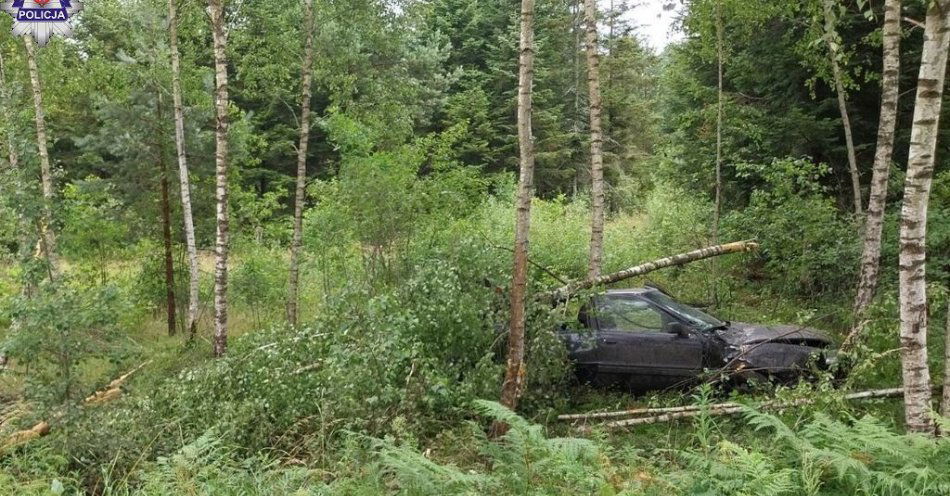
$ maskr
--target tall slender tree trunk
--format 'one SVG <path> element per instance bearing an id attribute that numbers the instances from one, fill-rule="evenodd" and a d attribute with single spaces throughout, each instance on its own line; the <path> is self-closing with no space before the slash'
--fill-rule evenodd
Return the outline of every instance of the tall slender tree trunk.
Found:
<path id="1" fill-rule="evenodd" d="M 878 282 L 882 230 L 890 165 L 894 142 L 899 94 L 901 0 L 886 0 L 884 6 L 883 43 L 882 95 L 876 148 L 865 227 L 864 244 L 861 261 L 859 282 L 854 304 L 854 317 L 855 323 L 850 336 L 853 337 L 860 325 L 860 320 L 873 298 Z"/>
<path id="2" fill-rule="evenodd" d="M 900 228 L 899 280 L 900 294 L 900 335 L 905 414 L 907 429 L 914 432 L 933 433 L 935 428 L 931 413 L 931 388 L 926 346 L 928 325 L 925 264 L 926 258 L 926 229 L 928 206 L 933 173 L 947 60 L 948 41 L 950 41 L 950 0 L 938 0 L 931 3 L 927 11 L 911 136 Z"/>
<path id="3" fill-rule="evenodd" d="M 717 111 L 716 144 L 715 183 L 715 194 L 714 217 L 712 229 L 712 244 L 718 244 L 721 211 L 722 207 L 722 139 L 723 117 L 723 74 L 724 52 L 724 38 L 722 18 L 722 0 L 717 0 L 715 18 L 717 61 Z"/>
<path id="4" fill-rule="evenodd" d="M 176 331 L 176 306 L 172 244 L 168 173 L 164 150 L 161 144 L 163 140 L 159 140 L 158 157 L 160 168 L 160 184 L 162 227 L 163 237 L 166 296 L 167 331 L 169 336 L 173 336 Z M 162 105 L 162 100 L 159 94 L 158 101 L 158 113 L 159 122 L 163 122 L 161 109 Z"/>
<path id="5" fill-rule="evenodd" d="M 209 0 L 212 27 L 215 73 L 216 148 L 215 153 L 216 175 L 216 233 L 214 283 L 214 320 L 213 353 L 215 357 L 222 357 L 227 351 L 228 317 L 227 288 L 228 280 L 229 221 L 228 202 L 228 129 L 229 125 L 228 110 L 228 83 L 223 0 Z"/>
<path id="6" fill-rule="evenodd" d="M 174 110 L 176 151 L 179 171 L 183 222 L 189 268 L 189 294 L 186 327 L 189 339 L 194 339 L 197 329 L 197 321 L 199 297 L 199 273 L 197 252 L 191 202 L 189 175 L 186 154 L 184 130 L 184 116 L 180 75 L 180 58 L 178 46 L 177 27 L 177 15 L 176 0 L 168 0 L 169 36 L 171 59 L 172 91 Z"/>
<path id="7" fill-rule="evenodd" d="M 522 393 L 525 379 L 524 348 L 525 313 L 525 296 L 527 281 L 527 261 L 530 225 L 530 212 L 533 193 L 534 149 L 531 120 L 532 114 L 532 95 L 534 52 L 534 34 L 533 30 L 534 0 L 522 0 L 521 9 L 518 104 L 517 118 L 520 156 L 520 170 L 516 214 L 516 221 L 512 281 L 510 297 L 510 318 L 508 342 L 508 352 L 506 372 L 501 394 L 501 404 L 515 410 Z"/>
<path id="8" fill-rule="evenodd" d="M 605 199 L 603 169 L 603 142 L 601 120 L 602 105 L 600 87 L 596 0 L 585 0 L 586 44 L 587 72 L 589 99 L 590 139 L 590 155 L 592 190 L 591 221 L 591 234 L 589 258 L 588 277 L 592 279 L 599 277 L 602 269 L 604 249 L 603 245 L 604 229 L 604 207 Z"/>
<path id="9" fill-rule="evenodd" d="M 26 52 L 34 103 L 38 158 L 40 163 L 40 171 L 43 201 L 42 213 L 40 221 L 40 244 L 41 252 L 46 257 L 50 279 L 55 279 L 59 273 L 59 265 L 56 253 L 56 237 L 52 225 L 52 204 L 54 194 L 52 172 L 48 153 L 45 118 L 40 77 L 36 59 L 35 45 L 31 35 L 23 36 Z"/>
<path id="10" fill-rule="evenodd" d="M 835 0 L 823 0 L 824 18 L 825 22 L 824 37 L 827 45 L 839 110 L 845 136 L 849 168 L 853 192 L 854 210 L 857 215 L 862 215 L 862 198 L 860 186 L 860 178 L 857 165 L 852 133 L 847 107 L 846 94 L 843 82 L 843 75 L 838 60 L 838 42 L 835 35 L 835 16 L 834 12 Z"/>
<path id="11" fill-rule="evenodd" d="M 313 47 L 313 9 L 312 0 L 304 0 L 305 17 L 304 28 L 304 49 L 301 79 L 301 111 L 299 137 L 299 141 L 297 149 L 297 177 L 296 182 L 293 233 L 291 248 L 289 272 L 289 292 L 287 306 L 287 319 L 291 325 L 296 326 L 299 320 L 298 311 L 299 295 L 299 257 L 302 241 L 302 219 L 305 197 L 306 175 L 306 162 L 310 130 L 310 111 Z"/>

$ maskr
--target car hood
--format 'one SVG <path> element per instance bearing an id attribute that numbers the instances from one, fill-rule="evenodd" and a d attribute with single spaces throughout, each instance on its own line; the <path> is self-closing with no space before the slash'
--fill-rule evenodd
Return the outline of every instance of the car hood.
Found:
<path id="1" fill-rule="evenodd" d="M 736 346 L 766 342 L 777 342 L 815 347 L 824 347 L 833 343 L 828 337 L 817 330 L 795 325 L 765 325 L 737 322 L 733 322 L 725 329 L 718 331 L 718 336 L 730 345 Z"/>

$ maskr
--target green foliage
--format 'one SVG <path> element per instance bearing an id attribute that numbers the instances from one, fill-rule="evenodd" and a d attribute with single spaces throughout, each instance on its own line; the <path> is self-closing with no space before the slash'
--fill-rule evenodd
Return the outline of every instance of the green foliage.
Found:
<path id="1" fill-rule="evenodd" d="M 2 309 L 12 324 L 4 343 L 4 350 L 19 361 L 31 367 L 27 376 L 29 396 L 47 406 L 73 402 L 81 398 L 83 386 L 87 386 L 79 369 L 82 364 L 93 359 L 107 359 L 114 350 L 114 344 L 126 302 L 114 285 L 90 286 L 78 280 L 67 279 L 39 285 L 34 293 L 10 297 Z"/>
<path id="2" fill-rule="evenodd" d="M 846 291 L 852 287 L 856 278 L 857 260 L 860 254 L 860 245 L 856 227 L 849 218 L 838 210 L 831 199 L 823 195 L 819 181 L 828 171 L 826 166 L 799 159 L 783 159 L 774 161 L 767 165 L 744 165 L 738 168 L 740 175 L 763 183 L 762 188 L 752 192 L 748 208 L 732 212 L 723 222 L 723 231 L 744 238 L 756 238 L 760 243 L 764 274 L 781 286 L 780 292 L 816 297 L 822 294 Z"/>
<path id="3" fill-rule="evenodd" d="M 59 238 L 65 254 L 82 259 L 95 257 L 102 264 L 113 258 L 128 234 L 123 216 L 121 203 L 113 196 L 113 185 L 93 175 L 83 180 L 67 184 L 63 192 L 62 219 L 63 227 Z"/>

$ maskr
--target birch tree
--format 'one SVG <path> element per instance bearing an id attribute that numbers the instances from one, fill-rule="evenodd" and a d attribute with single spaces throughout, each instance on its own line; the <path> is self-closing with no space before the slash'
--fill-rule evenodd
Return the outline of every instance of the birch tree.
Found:
<path id="1" fill-rule="evenodd" d="M 900 227 L 899 275 L 900 309 L 900 339 L 906 427 L 911 432 L 934 433 L 935 427 L 931 412 L 931 382 L 927 359 L 927 334 L 928 326 L 925 264 L 926 260 L 926 230 L 928 205 L 933 173 L 946 70 L 948 42 L 950 38 L 950 0 L 931 1 L 927 11 L 909 150 Z"/>
<path id="2" fill-rule="evenodd" d="M 176 152 L 179 171 L 180 194 L 186 246 L 189 268 L 189 290 L 186 329 L 190 339 L 194 338 L 196 333 L 199 295 L 199 276 L 197 252 L 191 203 L 190 184 L 186 153 L 184 130 L 184 116 L 180 75 L 180 56 L 178 47 L 177 24 L 177 13 L 176 0 L 168 0 L 168 26 L 171 63 L 172 92 L 174 111 Z"/>
<path id="3" fill-rule="evenodd" d="M 39 160 L 43 203 L 39 229 L 40 233 L 40 251 L 46 259 L 48 267 L 48 274 L 51 279 L 57 278 L 59 271 L 59 265 L 56 253 L 56 238 L 52 225 L 52 204 L 54 194 L 52 172 L 47 145 L 46 127 L 41 84 L 38 66 L 36 60 L 36 51 L 34 42 L 30 34 L 23 37 L 25 46 L 30 77 L 34 106 L 37 141 L 37 152 Z"/>
<path id="4" fill-rule="evenodd" d="M 289 271 L 289 292 L 287 306 L 287 318 L 289 323 L 294 326 L 298 325 L 299 279 L 299 255 L 301 250 L 302 232 L 302 217 L 305 197 L 306 175 L 306 164 L 310 127 L 310 111 L 313 47 L 313 0 L 304 0 L 304 48 L 301 79 L 300 119 L 299 140 L 297 148 L 297 174 L 295 192 L 294 214 Z"/>
<path id="5" fill-rule="evenodd" d="M 215 74 L 215 119 L 216 123 L 215 138 L 216 202 L 216 232 L 214 282 L 214 319 L 213 356 L 222 357 L 227 351 L 228 315 L 227 288 L 228 280 L 229 221 L 228 202 L 228 129 L 229 125 L 228 110 L 228 83 L 223 0 L 209 0 L 209 12 L 211 17 Z"/>
<path id="6" fill-rule="evenodd" d="M 851 333 L 852 338 L 859 326 L 859 321 L 873 298 L 878 282 L 882 230 L 888 179 L 893 148 L 898 109 L 899 87 L 901 23 L 901 0 L 886 0 L 884 6 L 882 55 L 883 63 L 881 87 L 882 91 L 877 139 L 865 226 L 863 253 L 861 260 L 859 282 L 854 304 L 855 325 Z"/>
<path id="7" fill-rule="evenodd" d="M 834 86 L 846 142 L 847 154 L 853 193 L 854 210 L 857 215 L 862 214 L 862 197 L 860 187 L 860 178 L 857 165 L 850 120 L 847 108 L 846 93 L 843 80 L 844 76 L 839 63 L 840 51 L 840 40 L 836 32 L 836 15 L 834 11 L 837 5 L 835 0 L 822 0 L 824 27 L 823 37 L 827 47 Z"/>
<path id="8" fill-rule="evenodd" d="M 525 379 L 524 348 L 525 314 L 525 296 L 527 281 L 527 266 L 531 202 L 533 194 L 534 147 L 531 123 L 534 52 L 534 33 L 533 28 L 534 0 L 522 0 L 519 60 L 519 80 L 517 110 L 517 120 L 520 158 L 520 169 L 517 201 L 513 269 L 510 297 L 510 315 L 507 366 L 500 399 L 502 404 L 511 409 L 515 409 L 522 394 Z"/>
<path id="9" fill-rule="evenodd" d="M 597 23 L 597 11 L 596 0 L 585 0 L 586 43 L 587 73 L 589 97 L 590 145 L 590 158 L 592 189 L 591 222 L 591 233 L 589 259 L 588 277 L 592 279 L 599 277 L 602 268 L 604 249 L 603 245 L 604 229 L 604 206 L 605 200 L 603 170 L 603 143 L 601 119 L 602 104 L 601 102 Z"/>

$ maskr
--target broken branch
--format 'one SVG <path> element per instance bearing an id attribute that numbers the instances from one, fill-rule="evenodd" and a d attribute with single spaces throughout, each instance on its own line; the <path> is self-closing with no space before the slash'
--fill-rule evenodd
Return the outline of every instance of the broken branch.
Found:
<path id="1" fill-rule="evenodd" d="M 707 247 L 663 258 L 631 267 L 623 270 L 591 279 L 586 279 L 572 282 L 554 290 L 540 294 L 541 298 L 548 298 L 558 301 L 565 300 L 577 292 L 597 286 L 606 285 L 668 267 L 682 265 L 704 259 L 727 254 L 755 251 L 759 245 L 751 239 Z"/>

